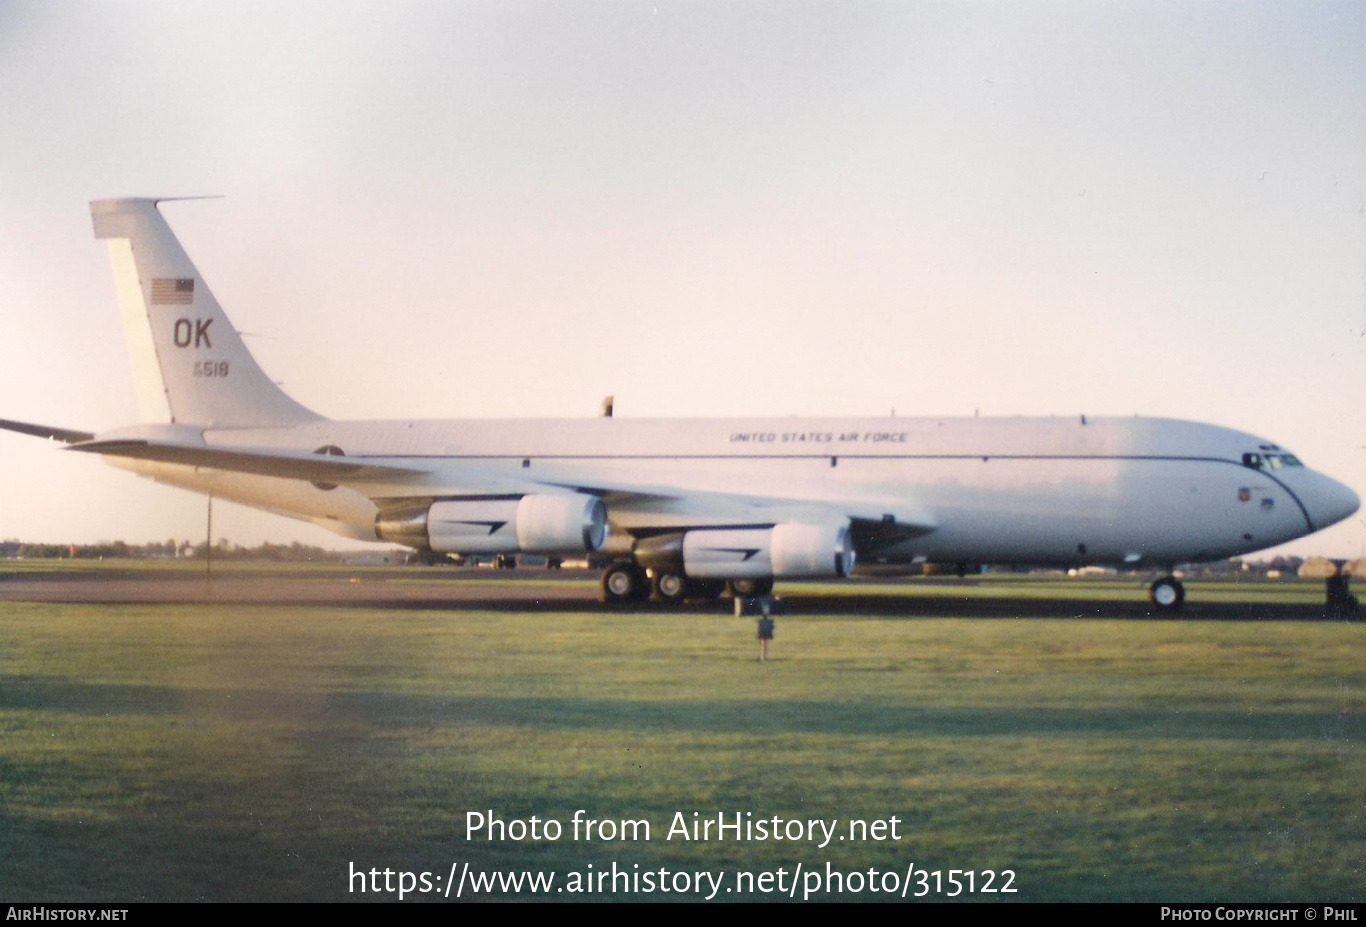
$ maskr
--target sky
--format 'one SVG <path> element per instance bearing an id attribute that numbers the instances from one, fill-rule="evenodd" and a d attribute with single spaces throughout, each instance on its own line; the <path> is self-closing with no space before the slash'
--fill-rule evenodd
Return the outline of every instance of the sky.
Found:
<path id="1" fill-rule="evenodd" d="M 92 238 L 87 201 L 114 196 L 223 195 L 220 200 L 165 205 L 166 216 L 263 367 L 304 404 L 334 419 L 589 416 L 613 393 L 618 416 L 1154 415 L 1208 421 L 1265 436 L 1366 495 L 1366 6 L 1358 2 L 931 3 L 909 2 L 89 2 L 0 2 L 0 417 L 94 431 L 135 423 L 138 413 L 104 245 Z M 204 502 L 31 438 L 0 433 L 0 537 L 59 543 L 203 537 Z M 240 544 L 294 541 L 348 547 L 324 530 L 223 503 L 214 506 L 215 533 Z M 1366 515 L 1287 547 L 1290 553 L 1366 556 Z"/>

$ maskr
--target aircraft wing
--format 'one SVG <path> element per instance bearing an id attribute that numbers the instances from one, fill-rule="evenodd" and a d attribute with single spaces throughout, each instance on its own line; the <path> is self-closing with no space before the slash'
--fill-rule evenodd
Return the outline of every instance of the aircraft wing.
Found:
<path id="1" fill-rule="evenodd" d="M 384 484 L 383 496 L 376 503 L 457 497 L 475 493 L 523 494 L 546 490 L 586 493 L 603 498 L 614 522 L 639 536 L 688 529 L 801 521 L 850 521 L 858 549 L 868 552 L 935 531 L 938 524 L 932 513 L 904 498 L 884 498 L 877 495 L 833 496 L 814 487 L 792 487 L 792 495 L 754 494 L 612 480 L 589 484 L 570 481 L 515 478 L 462 465 L 458 474 L 445 473 L 437 460 L 415 466 L 380 458 L 359 458 L 269 447 L 230 447 L 206 445 L 199 429 L 180 426 L 145 426 L 101 434 L 0 419 L 0 429 L 59 441 L 78 452 L 283 478 L 342 484 Z"/>
<path id="2" fill-rule="evenodd" d="M 851 521 L 858 548 L 866 553 L 934 532 L 939 523 L 930 510 L 905 498 L 889 498 L 875 493 L 855 494 L 833 494 L 825 488 L 793 486 L 791 495 L 743 494 L 682 488 L 675 486 L 623 483 L 589 484 L 564 482 L 541 484 L 601 496 L 614 521 L 631 524 L 633 513 L 650 512 L 648 533 L 663 533 L 679 528 L 729 527 L 738 524 L 774 524 L 785 521 Z M 681 518 L 675 527 L 662 512 L 676 512 Z M 708 514 L 715 518 L 709 525 Z"/>
<path id="3" fill-rule="evenodd" d="M 335 482 L 355 482 L 404 479 L 426 476 L 430 471 L 344 457 L 274 449 L 219 448 L 196 444 L 141 438 L 111 438 L 75 442 L 67 449 L 87 453 L 209 468 L 285 478 Z"/>

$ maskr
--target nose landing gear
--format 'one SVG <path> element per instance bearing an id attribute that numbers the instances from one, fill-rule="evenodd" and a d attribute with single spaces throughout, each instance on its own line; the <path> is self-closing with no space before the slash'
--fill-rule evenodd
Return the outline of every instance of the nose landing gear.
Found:
<path id="1" fill-rule="evenodd" d="M 1150 600 L 1159 612 L 1169 614 L 1178 611 L 1184 602 L 1184 585 L 1173 576 L 1168 575 L 1158 579 L 1151 584 L 1149 591 Z"/>

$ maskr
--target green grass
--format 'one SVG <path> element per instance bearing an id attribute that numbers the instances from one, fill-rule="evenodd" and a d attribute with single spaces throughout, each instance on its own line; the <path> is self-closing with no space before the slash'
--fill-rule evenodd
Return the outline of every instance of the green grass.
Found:
<path id="1" fill-rule="evenodd" d="M 450 864 L 583 871 L 587 864 L 748 871 L 782 867 L 1014 869 L 1020 899 L 1361 900 L 1366 851 L 1365 626 L 1325 622 L 1050 621 L 781 617 L 773 663 L 756 664 L 753 621 L 693 613 L 561 614 L 196 606 L 120 607 L 0 604 L 0 897 L 30 899 L 346 899 L 348 865 L 446 873 Z M 893 844 L 687 843 L 662 839 L 674 811 L 831 819 L 901 817 L 903 839 Z M 491 809 L 506 817 L 648 819 L 654 830 L 649 843 L 465 841 L 465 812 Z"/>

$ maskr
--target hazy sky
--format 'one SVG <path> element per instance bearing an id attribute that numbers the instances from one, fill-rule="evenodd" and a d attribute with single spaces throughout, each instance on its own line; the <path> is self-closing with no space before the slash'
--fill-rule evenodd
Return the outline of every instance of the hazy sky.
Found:
<path id="1" fill-rule="evenodd" d="M 0 3 L 0 417 L 100 431 L 136 421 L 134 394 L 104 246 L 92 238 L 87 201 L 107 196 L 225 194 L 223 201 L 167 205 L 166 215 L 263 366 L 304 404 L 335 418 L 593 415 L 610 392 L 621 416 L 1138 413 L 1212 421 L 1272 438 L 1366 495 L 1366 3 L 939 3 L 890 2 Z M 0 536 L 60 542 L 202 536 L 204 501 L 18 435 L 0 435 Z M 215 528 L 238 543 L 335 540 L 322 530 L 223 504 Z M 1294 551 L 1366 556 L 1366 516 L 1291 546 Z"/>

